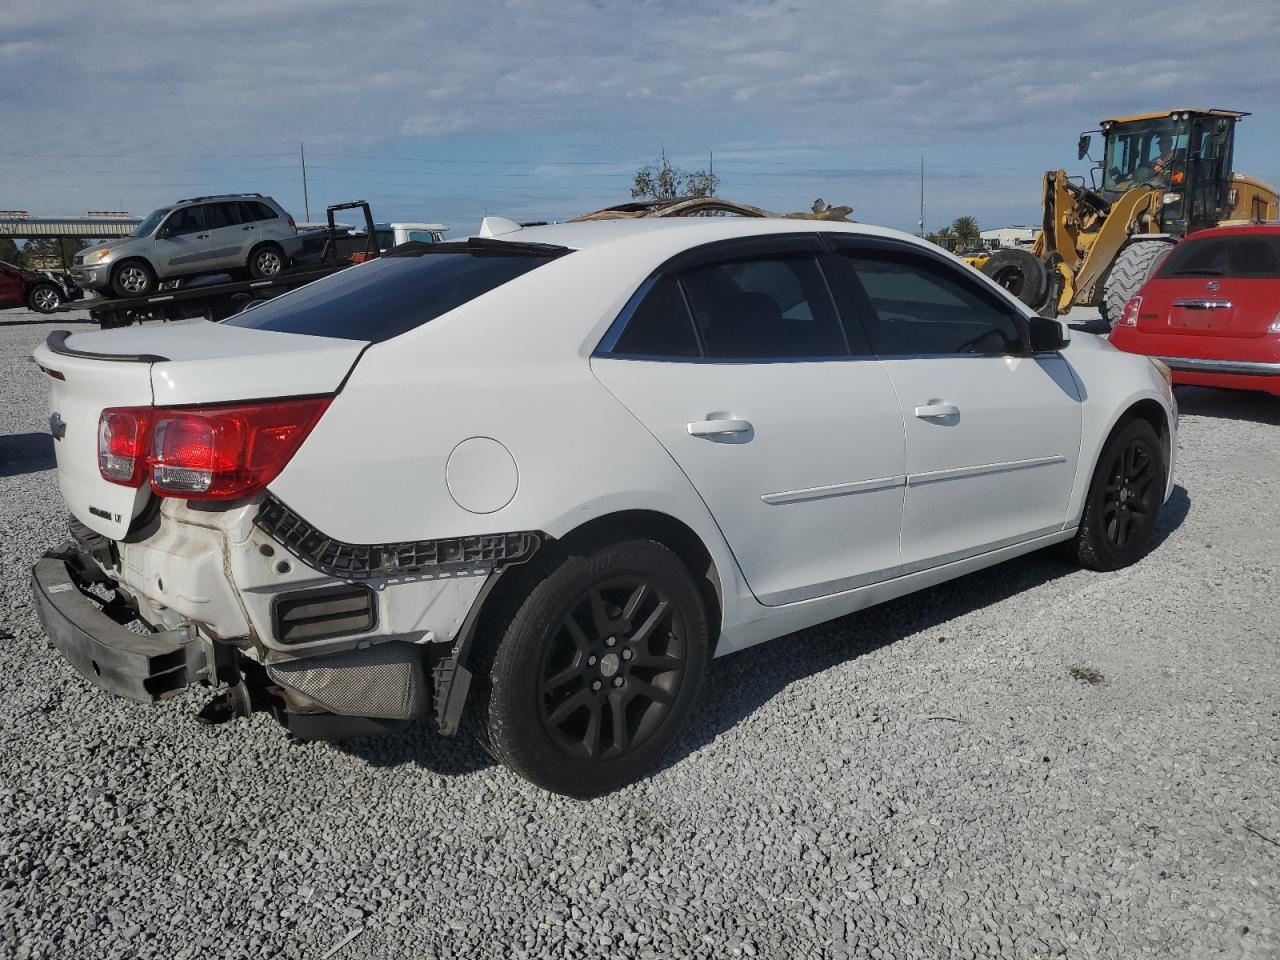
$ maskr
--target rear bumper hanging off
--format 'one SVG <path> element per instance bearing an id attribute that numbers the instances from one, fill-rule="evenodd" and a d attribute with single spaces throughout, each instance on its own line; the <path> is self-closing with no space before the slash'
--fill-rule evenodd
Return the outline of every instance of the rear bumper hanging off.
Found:
<path id="1" fill-rule="evenodd" d="M 193 632 L 182 630 L 159 631 L 148 634 L 135 633 L 113 620 L 80 586 L 63 554 L 49 553 L 34 565 L 31 576 L 32 591 L 39 620 L 55 648 L 91 683 L 110 693 L 139 702 L 152 702 L 173 696 L 193 683 L 210 677 L 213 668 L 204 646 Z"/>

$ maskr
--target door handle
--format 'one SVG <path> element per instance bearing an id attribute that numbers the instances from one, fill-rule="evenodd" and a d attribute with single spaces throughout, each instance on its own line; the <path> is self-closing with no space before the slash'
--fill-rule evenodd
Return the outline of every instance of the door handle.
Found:
<path id="1" fill-rule="evenodd" d="M 687 431 L 691 436 L 700 437 L 713 437 L 717 436 L 749 433 L 753 428 L 749 421 L 738 419 L 714 419 L 687 423 Z"/>
<path id="2" fill-rule="evenodd" d="M 246 225 L 242 227 L 242 230 L 247 231 L 254 230 L 256 226 L 250 225 Z"/>
<path id="3" fill-rule="evenodd" d="M 196 239 L 205 239 L 209 238 L 210 234 L 206 233 L 196 234 Z"/>
<path id="4" fill-rule="evenodd" d="M 914 410 L 915 417 L 922 419 L 935 419 L 953 416 L 959 413 L 958 407 L 950 403 L 939 401 L 932 401 L 927 404 L 916 406 Z"/>

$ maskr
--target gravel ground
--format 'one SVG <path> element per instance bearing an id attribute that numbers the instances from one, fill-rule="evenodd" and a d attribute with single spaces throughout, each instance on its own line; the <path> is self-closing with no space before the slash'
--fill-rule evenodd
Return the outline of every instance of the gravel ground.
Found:
<path id="1" fill-rule="evenodd" d="M 292 745 L 268 717 L 208 728 L 194 724 L 195 694 L 151 709 L 106 697 L 78 678 L 47 646 L 28 601 L 27 566 L 63 536 L 42 383 L 26 355 L 56 325 L 0 314 L 0 530 L 8 547 L 0 565 L 0 955 L 7 957 L 807 957 L 1280 957 L 1280 670 L 1277 659 L 1280 468 L 1280 399 L 1185 389 L 1179 486 L 1163 516 L 1156 551 L 1136 567 L 1109 576 L 1080 571 L 1038 555 L 716 662 L 694 723 L 661 770 L 638 785 L 586 803 L 546 795 L 493 765 L 473 747 L 419 732 L 356 746 Z"/>

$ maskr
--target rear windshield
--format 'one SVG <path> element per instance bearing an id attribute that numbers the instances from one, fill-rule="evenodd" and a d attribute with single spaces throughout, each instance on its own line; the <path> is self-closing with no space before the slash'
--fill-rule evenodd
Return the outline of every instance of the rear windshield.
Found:
<path id="1" fill-rule="evenodd" d="M 563 248 L 531 249 L 533 245 L 520 245 L 519 252 L 506 253 L 485 249 L 470 250 L 466 244 L 448 245 L 449 252 L 385 256 L 365 264 L 348 268 L 248 310 L 225 321 L 228 325 L 273 331 L 376 342 L 384 341 L 417 327 L 547 263 L 567 251 Z M 433 244 L 432 250 L 445 250 L 447 245 Z"/>
<path id="2" fill-rule="evenodd" d="M 1280 278 L 1280 235 L 1248 235 L 1208 237 L 1201 239 L 1188 239 L 1174 248 L 1163 262 L 1158 274 L 1160 278 L 1192 277 L 1263 278 Z"/>

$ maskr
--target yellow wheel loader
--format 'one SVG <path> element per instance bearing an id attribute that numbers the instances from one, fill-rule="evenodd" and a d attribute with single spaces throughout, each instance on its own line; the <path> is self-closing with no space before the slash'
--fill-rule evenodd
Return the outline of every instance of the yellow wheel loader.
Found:
<path id="1" fill-rule="evenodd" d="M 1089 185 L 1061 170 L 1046 172 L 1043 183 L 1043 228 L 1031 249 L 1002 249 L 966 259 L 1036 310 L 1052 317 L 1075 306 L 1098 307 L 1105 319 L 1115 319 L 1173 245 L 1189 232 L 1225 223 L 1277 219 L 1277 190 L 1261 181 L 1231 171 L 1235 126 L 1247 113 L 1217 109 L 1182 109 L 1103 120 L 1098 131 L 1082 133 L 1078 143 L 1078 159 L 1088 158 L 1093 132 L 1103 137 L 1102 159 L 1093 163 Z"/>

